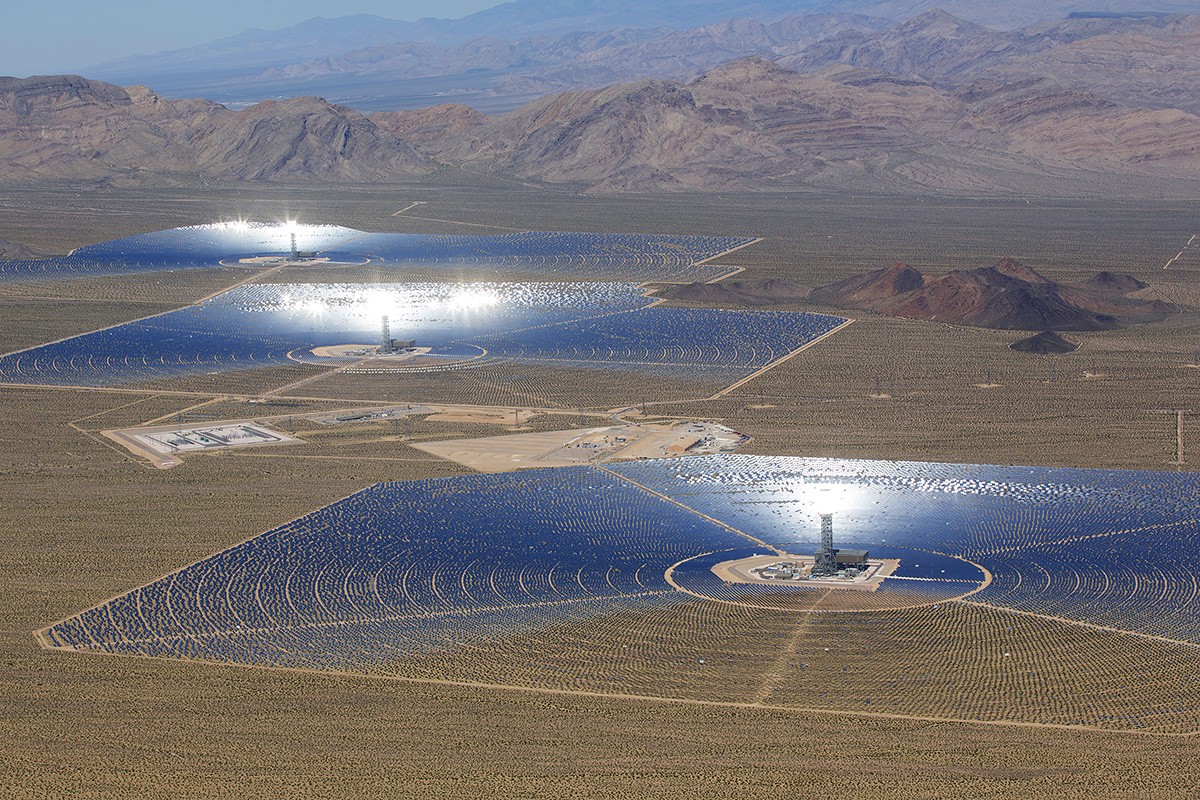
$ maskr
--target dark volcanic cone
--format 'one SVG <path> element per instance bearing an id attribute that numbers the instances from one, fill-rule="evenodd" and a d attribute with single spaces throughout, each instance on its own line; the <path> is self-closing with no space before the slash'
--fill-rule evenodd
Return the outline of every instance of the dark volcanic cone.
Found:
<path id="1" fill-rule="evenodd" d="M 1147 288 L 1147 284 L 1128 274 L 1117 274 L 1104 271 L 1099 273 L 1085 283 L 1082 287 L 1095 292 L 1124 295 Z"/>
<path id="2" fill-rule="evenodd" d="M 1010 345 L 1011 349 L 1026 353 L 1044 355 L 1053 355 L 1071 353 L 1078 349 L 1078 345 L 1066 339 L 1054 331 L 1045 331 L 1034 336 L 1017 341 Z"/>

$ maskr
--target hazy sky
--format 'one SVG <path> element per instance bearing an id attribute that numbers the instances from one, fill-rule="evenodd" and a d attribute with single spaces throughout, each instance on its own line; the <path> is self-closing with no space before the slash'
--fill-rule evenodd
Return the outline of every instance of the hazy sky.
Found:
<path id="1" fill-rule="evenodd" d="M 241 32 L 250 27 L 278 29 L 315 16 L 334 17 L 357 13 L 371 13 L 390 18 L 413 20 L 425 17 L 458 17 L 499 4 L 498 0 L 292 0 L 79 0 L 0 0 L 0 75 L 49 74 L 78 71 L 90 65 L 127 55 L 186 47 Z"/>

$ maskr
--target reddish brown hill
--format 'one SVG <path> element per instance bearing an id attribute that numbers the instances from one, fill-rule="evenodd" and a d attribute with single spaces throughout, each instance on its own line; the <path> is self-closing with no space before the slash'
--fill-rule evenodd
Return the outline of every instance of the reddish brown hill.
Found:
<path id="1" fill-rule="evenodd" d="M 1160 318 L 1171 310 L 1165 303 L 1126 297 L 1114 288 L 1097 289 L 1096 282 L 1105 287 L 1141 284 L 1129 276 L 1092 279 L 1090 287 L 1070 287 L 1051 282 L 1032 269 L 1012 259 L 1002 259 L 996 266 L 956 271 L 928 280 L 906 264 L 857 276 L 812 291 L 810 299 L 839 307 L 866 309 L 893 316 L 999 329 L 1088 331 L 1113 328 Z"/>
<path id="2" fill-rule="evenodd" d="M 814 300 L 853 307 L 869 307 L 874 303 L 898 296 L 923 287 L 925 283 L 924 276 L 917 270 L 906 264 L 900 263 L 892 267 L 850 277 L 842 281 L 815 289 L 809 297 Z"/>
<path id="3" fill-rule="evenodd" d="M 1005 257 L 999 260 L 995 268 L 997 272 L 1008 277 L 1021 281 L 1036 284 L 1047 284 L 1051 282 L 1031 268 L 1009 257 Z"/>
<path id="4" fill-rule="evenodd" d="M 1057 285 L 1046 282 L 1036 282 L 1010 276 L 996 267 L 956 271 L 930 281 L 920 289 L 883 300 L 877 306 L 877 310 L 895 316 L 951 322 L 981 327 L 1026 330 L 1057 329 L 1079 331 L 1117 327 L 1116 320 L 1073 305 L 1060 295 Z"/>

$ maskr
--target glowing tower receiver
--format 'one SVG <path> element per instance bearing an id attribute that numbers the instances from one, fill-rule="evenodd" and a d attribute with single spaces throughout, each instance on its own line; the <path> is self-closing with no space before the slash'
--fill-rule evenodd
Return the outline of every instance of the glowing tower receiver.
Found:
<path id="1" fill-rule="evenodd" d="M 393 344 L 391 336 L 389 316 L 385 314 L 382 317 L 382 327 L 380 348 L 379 353 L 389 353 L 393 351 Z"/>
<path id="2" fill-rule="evenodd" d="M 823 512 L 820 516 L 821 522 L 821 545 L 815 556 L 815 561 L 812 572 L 813 576 L 827 576 L 836 575 L 838 571 L 837 557 L 833 545 L 833 514 Z"/>

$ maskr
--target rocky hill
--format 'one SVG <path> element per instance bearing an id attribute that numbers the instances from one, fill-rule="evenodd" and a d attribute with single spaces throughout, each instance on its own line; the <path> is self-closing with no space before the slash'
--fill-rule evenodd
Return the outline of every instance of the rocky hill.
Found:
<path id="1" fill-rule="evenodd" d="M 689 83 L 647 80 L 600 89 L 547 96 L 472 129 L 422 144 L 424 153 L 449 163 L 476 162 L 526 178 L 574 184 L 591 191 L 774 190 L 813 186 L 881 191 L 1049 194 L 1092 190 L 1117 176 L 1200 179 L 1200 117 L 1182 111 L 1129 107 L 1037 78 L 1014 83 L 984 82 L 957 89 L 875 70 L 840 66 L 802 75 L 761 59 L 745 59 L 722 66 Z"/>
<path id="2" fill-rule="evenodd" d="M 487 127 L 490 118 L 468 106 L 457 104 L 447 104 L 423 110 L 413 111 L 383 112 L 372 114 L 370 118 L 380 129 L 388 132 L 401 139 L 418 145 L 436 143 L 449 137 L 469 136 Z"/>
<path id="3" fill-rule="evenodd" d="M 1160 319 L 1172 311 L 1165 303 L 1129 297 L 1129 293 L 1145 286 L 1133 277 L 1102 273 L 1080 288 L 1052 282 L 1030 268 L 1011 259 L 1003 259 L 994 266 L 955 271 L 930 279 L 905 263 L 857 276 L 813 290 L 810 300 L 842 308 L 862 309 L 899 317 L 997 329 L 1091 331 L 1108 329 Z"/>
<path id="4" fill-rule="evenodd" d="M 23 182 L 63 179 L 75 182 L 194 181 L 199 177 L 232 180 L 312 180 L 377 181 L 400 175 L 423 174 L 434 169 L 430 160 L 362 115 L 315 98 L 298 98 L 281 102 L 265 102 L 238 112 L 204 100 L 167 100 L 143 87 L 122 88 L 74 76 L 54 76 L 24 79 L 0 78 L 0 181 Z"/>
<path id="5" fill-rule="evenodd" d="M 1130 275 L 1124 274 L 1116 274 L 1106 271 L 1097 274 L 1083 285 L 1084 289 L 1105 295 L 1121 295 L 1130 294 L 1148 288 L 1147 284 Z"/>
<path id="6" fill-rule="evenodd" d="M 862 309 L 893 316 L 996 329 L 1041 330 L 1046 332 L 1013 345 L 1016 350 L 1039 353 L 1069 352 L 1077 347 L 1049 329 L 1095 331 L 1160 320 L 1173 309 L 1160 301 L 1151 301 L 1129 296 L 1147 286 L 1132 276 L 1102 272 L 1078 287 L 1058 284 L 1013 259 L 1001 259 L 996 265 L 972 270 L 960 270 L 930 279 L 906 263 L 855 276 L 812 290 L 785 280 L 733 280 L 665 286 L 656 291 L 657 297 L 676 302 L 742 307 L 813 302 L 841 309 Z"/>

